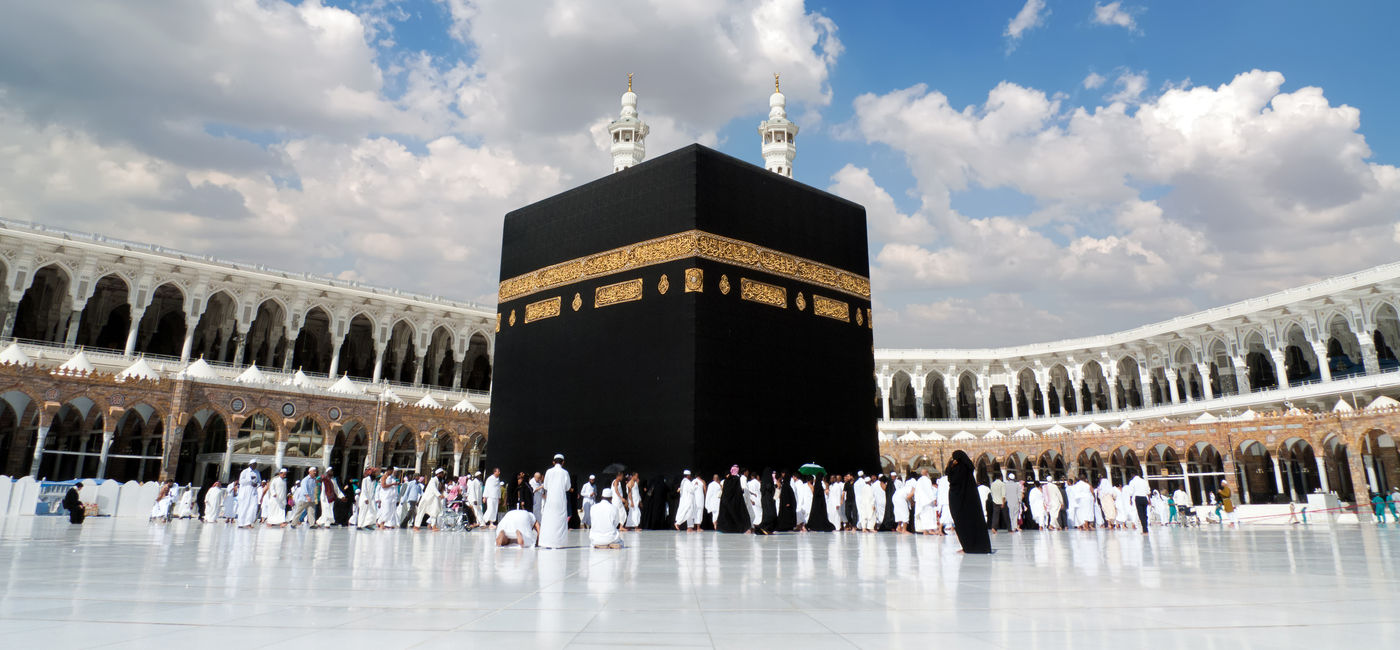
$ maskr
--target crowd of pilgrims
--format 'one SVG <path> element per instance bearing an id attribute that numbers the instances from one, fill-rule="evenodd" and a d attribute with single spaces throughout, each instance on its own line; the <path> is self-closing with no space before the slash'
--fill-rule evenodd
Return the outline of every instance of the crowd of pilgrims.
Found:
<path id="1" fill-rule="evenodd" d="M 644 481 L 639 473 L 617 472 L 600 478 L 592 474 L 575 490 L 566 474 L 560 479 L 567 494 L 568 527 L 593 528 L 600 511 L 608 514 L 606 526 L 622 530 L 674 530 L 764 534 L 788 532 L 883 531 L 932 535 L 956 534 L 965 553 L 990 553 L 988 532 L 1096 527 L 1146 529 L 1148 525 L 1178 524 L 1178 511 L 1187 512 L 1189 497 L 1182 489 L 1166 495 L 1149 489 L 1146 479 L 1135 475 L 1121 487 L 1105 477 L 1094 487 L 1081 472 L 1076 481 L 1021 481 L 1012 472 L 978 483 L 969 457 L 959 449 L 936 480 L 926 467 L 915 475 L 795 473 L 731 467 L 726 475 L 695 476 L 687 469 L 677 481 L 658 476 Z M 341 526 L 361 529 L 426 528 L 438 530 L 449 512 L 455 528 L 493 528 L 513 510 L 528 513 L 525 529 L 540 522 L 547 473 L 520 473 L 505 479 L 498 468 L 488 475 L 448 476 L 441 468 L 429 475 L 375 467 L 343 486 L 330 473 L 311 468 L 305 477 L 289 486 L 285 467 L 265 481 L 256 464 L 250 464 L 229 487 L 216 482 L 198 499 L 195 488 L 164 483 L 152 511 L 151 519 L 192 518 L 250 526 Z M 1221 507 L 1227 514 L 1233 511 L 1228 486 L 1222 484 Z M 604 512 L 594 508 L 604 501 L 611 507 Z M 561 456 L 554 465 L 562 473 Z"/>

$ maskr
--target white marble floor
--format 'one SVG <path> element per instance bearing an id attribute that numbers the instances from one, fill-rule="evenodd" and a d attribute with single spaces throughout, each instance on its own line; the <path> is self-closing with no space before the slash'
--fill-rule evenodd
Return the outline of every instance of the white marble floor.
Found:
<path id="1" fill-rule="evenodd" d="M 485 643 L 514 648 L 626 646 L 899 648 L 947 643 L 968 647 L 1062 648 L 1170 648 L 1393 647 L 1400 638 L 1400 527 L 1159 530 L 1146 537 L 1133 533 L 1026 533 L 993 537 L 994 556 L 960 556 L 948 540 L 888 534 L 798 534 L 767 537 L 659 532 L 627 534 L 623 551 L 496 549 L 484 533 L 357 532 L 346 530 L 241 530 L 186 521 L 163 525 L 95 517 L 79 528 L 60 518 L 0 518 L 0 638 L 8 648 L 168 647 L 249 648 L 281 640 L 318 648 L 339 645 L 384 648 Z"/>

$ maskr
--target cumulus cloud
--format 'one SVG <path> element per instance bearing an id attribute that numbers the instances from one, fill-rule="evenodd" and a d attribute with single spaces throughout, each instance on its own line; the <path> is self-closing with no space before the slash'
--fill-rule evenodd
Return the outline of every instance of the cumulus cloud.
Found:
<path id="1" fill-rule="evenodd" d="M 643 116 L 653 126 L 648 148 L 652 157 L 694 141 L 715 145 L 719 129 L 737 116 L 763 112 L 773 73 L 781 71 L 791 110 L 816 111 L 830 103 L 829 70 L 843 50 L 833 22 L 796 0 L 732 0 L 701 5 L 630 0 L 608 3 L 556 0 L 545 7 L 523 2 L 447 0 L 443 30 L 461 41 L 461 58 L 395 48 L 395 27 L 412 16 L 393 2 L 352 3 L 350 9 L 325 6 L 318 0 L 155 0 L 129 6 L 90 0 L 15 5 L 0 27 L 0 217 L 59 225 L 230 258 L 490 303 L 494 301 L 501 219 L 506 211 L 609 172 L 604 125 L 616 115 L 626 72 L 636 72 Z"/>
<path id="2" fill-rule="evenodd" d="M 1085 89 L 1096 89 L 1102 86 L 1108 80 L 1104 76 L 1094 72 L 1091 72 L 1083 79 L 1082 84 Z"/>
<path id="3" fill-rule="evenodd" d="M 1122 27 L 1132 31 L 1137 31 L 1137 25 L 1133 14 L 1140 12 L 1142 8 L 1124 8 L 1119 0 L 1105 4 L 1095 3 L 1091 13 L 1091 21 L 1095 24 L 1101 25 Z"/>
<path id="4" fill-rule="evenodd" d="M 1050 12 L 1047 8 L 1044 0 L 1028 0 L 1008 23 L 1003 35 L 1008 39 L 1008 49 L 1014 49 L 1025 32 L 1043 25 Z"/>
<path id="5" fill-rule="evenodd" d="M 1140 100 L 1148 85 L 1148 79 L 1147 74 L 1124 69 L 1114 81 L 1114 85 L 1117 90 L 1112 94 L 1108 96 L 1109 101 L 1129 103 L 1135 103 Z"/>
<path id="6" fill-rule="evenodd" d="M 1061 315 L 1069 334 L 1081 335 L 1114 330 L 1392 260 L 1395 216 L 1385 205 L 1400 200 L 1400 168 L 1370 162 L 1357 109 L 1330 103 L 1318 87 L 1284 91 L 1281 73 L 1251 70 L 1218 87 L 1176 87 L 1132 105 L 1119 100 L 1093 108 L 1066 106 L 1042 91 L 1004 82 L 992 89 L 982 104 L 957 109 L 942 94 L 922 86 L 857 98 L 855 128 L 866 140 L 884 144 L 905 155 L 923 201 L 917 214 L 935 227 L 938 238 L 929 244 L 889 241 L 874 255 L 876 285 L 909 304 L 936 304 L 917 297 L 976 291 L 1018 296 L 1033 308 Z M 953 196 L 972 188 L 1014 190 L 1036 201 L 1031 213 L 971 218 L 953 209 Z M 969 339 L 988 345 L 1052 338 L 1057 330 L 1030 337 L 1008 325 L 975 328 L 971 335 L 959 326 L 929 324 L 922 340 L 891 335 L 883 345 L 941 345 L 941 337 Z"/>

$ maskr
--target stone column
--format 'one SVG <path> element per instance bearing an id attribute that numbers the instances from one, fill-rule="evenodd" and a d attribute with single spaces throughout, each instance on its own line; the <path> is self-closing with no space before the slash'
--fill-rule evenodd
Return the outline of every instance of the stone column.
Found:
<path id="1" fill-rule="evenodd" d="M 1250 382 L 1248 365 L 1243 357 L 1233 357 L 1231 358 L 1238 395 L 1246 395 L 1252 392 L 1252 387 Z"/>
<path id="2" fill-rule="evenodd" d="M 1150 390 L 1151 383 L 1151 379 L 1148 373 L 1139 366 L 1139 392 L 1142 398 L 1144 407 L 1156 405 L 1152 402 Z"/>
<path id="3" fill-rule="evenodd" d="M 82 306 L 79 307 L 70 312 L 65 335 L 65 346 L 71 348 L 76 346 L 76 341 L 81 318 Z"/>
<path id="4" fill-rule="evenodd" d="M 1120 387 L 1119 376 L 1115 374 L 1109 376 L 1107 380 L 1107 387 L 1106 389 L 1108 394 L 1110 411 L 1116 412 L 1120 410 L 1117 393 Z"/>
<path id="5" fill-rule="evenodd" d="M 36 432 L 36 442 L 31 464 L 30 472 L 30 476 L 35 479 L 39 479 L 39 474 L 46 438 L 49 432 L 55 414 L 45 412 L 40 414 L 40 424 Z"/>
<path id="6" fill-rule="evenodd" d="M 3 337 L 8 338 L 12 335 L 19 302 L 17 301 L 10 301 L 7 308 L 3 326 L 3 330 L 1 330 Z"/>
<path id="7" fill-rule="evenodd" d="M 130 312 L 132 316 L 123 354 L 127 357 L 131 357 L 134 353 L 138 337 L 140 322 L 145 310 L 138 310 L 133 307 Z"/>
<path id="8" fill-rule="evenodd" d="M 1269 353 L 1272 359 L 1275 369 L 1277 380 L 1277 388 L 1287 388 L 1289 385 L 1286 368 L 1285 356 L 1282 350 L 1270 350 Z"/>
<path id="9" fill-rule="evenodd" d="M 924 383 L 925 377 L 921 374 L 911 376 L 911 387 L 913 390 L 916 408 L 915 413 L 915 419 L 924 419 L 923 396 Z"/>
<path id="10" fill-rule="evenodd" d="M 1327 352 L 1327 347 L 1324 341 L 1312 341 L 1311 345 L 1318 362 L 1321 379 L 1328 382 L 1332 381 L 1329 362 Z"/>
<path id="11" fill-rule="evenodd" d="M 461 476 L 462 462 L 463 454 L 459 451 L 454 451 L 453 456 L 453 474 L 456 476 Z"/>
<path id="12" fill-rule="evenodd" d="M 191 357 L 195 333 L 198 323 L 197 319 L 192 321 L 187 317 L 186 322 L 187 327 L 180 358 L 181 362 L 187 362 Z"/>
<path id="13" fill-rule="evenodd" d="M 414 374 L 415 376 L 414 386 L 419 386 L 423 385 L 426 374 L 427 366 L 427 356 L 426 351 L 422 354 L 418 355 L 417 359 L 417 363 Z"/>
<path id="14" fill-rule="evenodd" d="M 1007 386 L 1011 404 L 1011 420 L 1019 419 L 1019 408 L 1021 397 L 1019 386 L 1009 385 Z"/>
<path id="15" fill-rule="evenodd" d="M 236 440 L 233 438 L 229 438 L 226 443 L 226 450 L 222 460 L 220 472 L 220 482 L 227 486 L 231 476 L 231 471 L 232 455 Z"/>
<path id="16" fill-rule="evenodd" d="M 1276 490 L 1277 494 L 1282 495 L 1285 493 L 1280 463 L 1276 455 L 1271 455 L 1271 459 L 1273 467 L 1276 483 Z"/>
<path id="17" fill-rule="evenodd" d="M 415 454 L 415 462 L 414 469 L 415 473 L 422 473 L 424 455 L 424 451 L 417 451 Z"/>
<path id="18" fill-rule="evenodd" d="M 956 385 L 945 382 L 945 389 L 947 394 L 947 398 L 949 419 L 959 419 L 957 407 L 957 391 L 958 389 Z"/>
<path id="19" fill-rule="evenodd" d="M 331 460 L 333 456 L 334 444 L 324 444 L 322 451 L 322 470 L 324 471 L 332 466 Z"/>
<path id="20" fill-rule="evenodd" d="M 284 358 L 283 371 L 289 373 L 293 371 L 293 367 L 296 343 L 297 339 L 300 334 L 300 327 L 293 322 L 289 322 L 284 325 L 284 330 L 287 335 L 287 345 Z"/>
<path id="21" fill-rule="evenodd" d="M 1379 364 L 1377 352 L 1373 341 L 1370 334 L 1364 332 L 1356 336 L 1361 349 L 1363 364 L 1366 374 L 1371 375 L 1379 372 Z"/>
<path id="22" fill-rule="evenodd" d="M 96 478 L 101 479 L 105 479 L 105 473 L 108 462 L 110 448 L 114 440 L 115 418 L 103 418 L 103 423 L 102 440 L 99 461 L 99 466 L 97 470 Z M 111 424 L 107 423 L 111 420 Z"/>
<path id="23" fill-rule="evenodd" d="M 1326 493 L 1330 492 L 1328 476 L 1323 458 L 1315 454 L 1314 459 L 1319 478 L 1319 484 L 1322 492 Z"/>
<path id="24" fill-rule="evenodd" d="M 889 395 L 890 390 L 886 383 L 883 377 L 876 382 L 881 395 L 882 417 L 883 422 L 891 420 L 890 413 Z"/>
<path id="25" fill-rule="evenodd" d="M 1369 502 L 1369 482 L 1366 464 L 1359 452 L 1361 448 L 1359 439 L 1348 442 L 1347 462 L 1353 488 L 1354 509 L 1359 522 L 1374 522 L 1374 514 Z"/>
<path id="26" fill-rule="evenodd" d="M 235 360 L 234 361 L 235 366 L 241 367 L 246 359 L 247 345 L 247 338 L 248 328 L 240 328 L 235 330 L 235 333 L 232 339 L 236 348 Z M 253 364 L 257 364 L 257 358 L 247 360 Z"/>
<path id="27" fill-rule="evenodd" d="M 1210 400 L 1215 398 L 1213 389 L 1211 385 L 1209 369 L 1209 364 L 1205 363 L 1196 363 L 1197 370 L 1201 377 L 1202 389 L 1202 393 L 1205 400 Z"/>
<path id="28" fill-rule="evenodd" d="M 465 349 L 460 355 L 453 351 L 453 360 L 454 360 L 451 390 L 457 391 L 461 389 L 461 381 L 463 373 L 463 366 L 465 359 Z"/>
<path id="29" fill-rule="evenodd" d="M 978 375 L 978 402 L 980 405 L 979 419 L 985 421 L 992 421 L 992 416 L 990 410 L 990 378 L 985 374 Z"/>
<path id="30" fill-rule="evenodd" d="M 375 362 L 372 375 L 372 383 L 378 383 L 382 380 L 383 360 L 383 356 L 385 351 L 384 346 L 380 345 L 376 347 Z"/>
<path id="31" fill-rule="evenodd" d="M 283 463 L 288 442 L 284 440 L 279 440 L 276 444 L 275 451 L 274 466 L 274 470 L 280 469 L 283 465 Z"/>
<path id="32" fill-rule="evenodd" d="M 1037 375 L 1037 387 L 1040 391 L 1041 397 L 1042 412 L 1044 417 L 1049 417 L 1051 413 L 1048 398 L 1049 377 L 1048 373 Z"/>
<path id="33" fill-rule="evenodd" d="M 328 373 L 329 376 L 333 378 L 339 374 L 339 366 L 341 350 L 343 344 L 343 340 L 335 345 L 334 344 L 333 354 Z"/>
<path id="34" fill-rule="evenodd" d="M 1177 374 L 1173 368 L 1164 365 L 1163 370 L 1163 377 L 1167 385 L 1168 391 L 1169 404 L 1180 404 L 1181 400 L 1176 382 Z"/>

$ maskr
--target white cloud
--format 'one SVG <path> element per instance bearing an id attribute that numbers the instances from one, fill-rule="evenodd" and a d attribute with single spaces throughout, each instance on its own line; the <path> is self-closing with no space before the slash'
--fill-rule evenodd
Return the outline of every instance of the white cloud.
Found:
<path id="1" fill-rule="evenodd" d="M 652 157 L 694 141 L 715 144 L 719 129 L 737 116 L 763 112 L 774 72 L 780 72 L 791 110 L 814 111 L 830 103 L 829 71 L 843 49 L 833 22 L 795 0 L 738 0 L 701 4 L 624 0 L 603 4 L 558 0 L 546 7 L 510 1 L 448 1 L 452 31 L 471 55 L 461 60 L 391 49 L 396 23 L 410 16 L 393 2 L 354 3 L 355 11 L 325 6 L 318 0 L 159 0 L 119 6 L 97 0 L 16 4 L 0 27 L 0 216 L 68 227 L 248 261 L 493 303 L 502 218 L 506 211 L 609 172 L 603 126 L 616 115 L 626 72 L 636 72 L 643 117 L 653 126 L 648 148 Z"/>
<path id="2" fill-rule="evenodd" d="M 1119 0 L 1105 4 L 1096 3 L 1091 13 L 1091 19 L 1094 24 L 1109 26 L 1123 27 L 1131 31 L 1137 31 L 1137 25 L 1133 14 L 1138 13 L 1143 9 L 1139 8 L 1125 9 Z"/>
<path id="3" fill-rule="evenodd" d="M 1085 89 L 1096 89 L 1102 86 L 1107 81 L 1106 77 L 1094 72 L 1091 72 L 1083 79 L 1082 84 Z"/>
<path id="4" fill-rule="evenodd" d="M 935 234 L 932 224 L 924 217 L 907 215 L 899 212 L 892 197 L 882 188 L 878 187 L 868 170 L 848 164 L 833 174 L 828 191 L 864 206 L 867 212 L 867 222 L 871 238 L 876 241 L 927 242 L 932 240 Z"/>
<path id="5" fill-rule="evenodd" d="M 1124 69 L 1115 80 L 1114 84 L 1117 90 L 1107 98 L 1111 101 L 1131 104 L 1139 102 L 1147 87 L 1149 77 L 1144 73 L 1139 73 Z"/>
<path id="6" fill-rule="evenodd" d="M 1062 315 L 1065 327 L 1030 336 L 1010 325 L 973 328 L 937 325 L 882 335 L 881 345 L 939 346 L 947 337 L 991 345 L 1115 330 L 1393 260 L 1394 204 L 1400 200 L 1400 168 L 1370 162 L 1356 108 L 1331 105 L 1318 87 L 1284 92 L 1282 74 L 1253 70 L 1217 87 L 1171 88 L 1132 107 L 1121 101 L 1093 108 L 1067 107 L 1038 90 L 1004 82 L 992 89 L 983 104 L 957 109 L 940 93 L 921 86 L 856 99 L 855 130 L 868 141 L 886 144 L 905 156 L 923 202 L 911 219 L 924 218 L 936 228 L 937 240 L 926 244 L 888 240 L 879 246 L 872 272 L 887 308 L 899 310 L 899 304 L 932 304 L 931 295 L 1019 294 L 1032 308 Z M 1030 213 L 970 218 L 953 209 L 953 196 L 972 188 L 1005 189 L 1021 193 L 1037 204 Z"/>
<path id="7" fill-rule="evenodd" d="M 1008 23 L 1003 35 L 1009 39 L 1008 48 L 1013 50 L 1025 32 L 1043 25 L 1049 13 L 1044 0 L 1027 0 L 1026 2 L 1013 18 Z"/>

